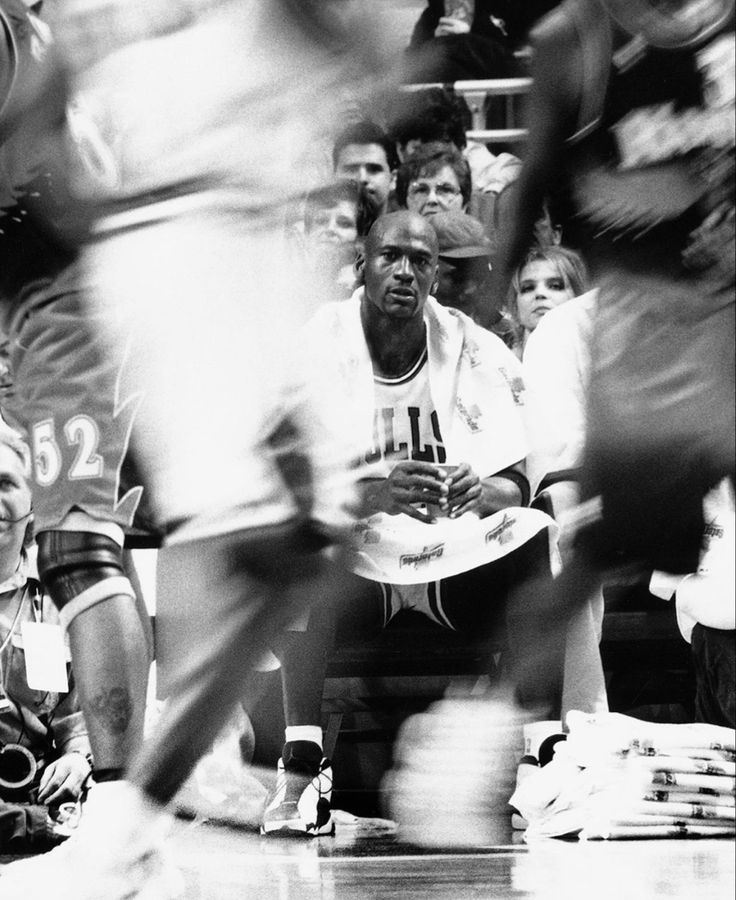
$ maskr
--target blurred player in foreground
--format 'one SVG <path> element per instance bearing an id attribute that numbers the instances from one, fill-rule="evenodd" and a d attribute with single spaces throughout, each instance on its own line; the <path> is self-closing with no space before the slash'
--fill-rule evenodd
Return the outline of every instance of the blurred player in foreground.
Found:
<path id="1" fill-rule="evenodd" d="M 534 221 L 550 188 L 561 188 L 568 214 L 562 224 L 566 244 L 581 249 L 600 291 L 594 327 L 581 504 L 575 514 L 579 531 L 575 555 L 552 589 L 540 584 L 530 593 L 528 622 L 537 630 L 536 649 L 516 671 L 517 695 L 533 698 L 537 717 L 544 718 L 549 698 L 548 651 L 565 627 L 570 614 L 605 577 L 640 577 L 653 568 L 683 574 L 696 569 L 703 528 L 703 500 L 709 490 L 734 472 L 734 68 L 733 0 L 567 0 L 536 29 L 530 134 L 513 225 L 505 234 L 494 274 L 496 299 L 504 298 L 510 275 L 529 245 Z M 399 747 L 394 810 L 411 839 L 424 843 L 481 843 L 504 838 L 494 819 L 508 799 L 509 743 L 517 738 L 521 717 L 515 696 L 479 710 L 447 702 L 409 723 Z"/>
<path id="2" fill-rule="evenodd" d="M 112 809 L 127 765 L 142 743 L 148 669 L 150 664 L 147 613 L 140 605 L 123 563 L 123 536 L 132 523 L 141 499 L 141 487 L 124 488 L 121 475 L 138 398 L 120 402 L 117 382 L 123 353 L 107 349 L 91 315 L 86 315 L 78 249 L 59 226 L 70 210 L 65 198 L 66 156 L 57 143 L 65 117 L 64 81 L 52 66 L 53 46 L 46 26 L 19 0 L 0 0 L 0 330 L 7 336 L 14 388 L 2 398 L 2 414 L 26 435 L 32 455 L 33 524 L 38 548 L 38 571 L 70 640 L 80 703 L 84 711 L 94 758 L 95 786 L 90 803 Z M 43 654 L 58 661 L 65 651 L 59 638 Z M 84 231 L 86 219 L 80 210 L 74 217 L 74 231 Z"/>
<path id="3" fill-rule="evenodd" d="M 314 595 L 322 599 L 337 587 L 320 552 L 340 520 L 339 504 L 347 479 L 341 477 L 339 448 L 317 446 L 318 424 L 309 416 L 289 349 L 291 335 L 319 301 L 319 287 L 297 270 L 282 245 L 285 209 L 305 190 L 304 161 L 317 138 L 333 130 L 345 90 L 374 90 L 387 42 L 373 33 L 374 16 L 352 3 L 203 0 L 76 0 L 61 5 L 54 30 L 72 68 L 75 97 L 71 125 L 98 179 L 81 174 L 73 190 L 98 210 L 96 239 L 85 251 L 86 271 L 96 310 L 105 316 L 112 346 L 129 348 L 120 401 L 146 390 L 135 447 L 158 517 L 170 534 L 164 564 L 177 573 L 176 589 L 201 597 L 197 648 L 184 659 L 159 728 L 130 771 L 127 794 L 118 798 L 113 820 L 84 815 L 76 835 L 59 851 L 6 868 L 0 879 L 2 895 L 83 900 L 178 896 L 183 888 L 157 849 L 165 807 L 228 718 L 267 639 Z"/>

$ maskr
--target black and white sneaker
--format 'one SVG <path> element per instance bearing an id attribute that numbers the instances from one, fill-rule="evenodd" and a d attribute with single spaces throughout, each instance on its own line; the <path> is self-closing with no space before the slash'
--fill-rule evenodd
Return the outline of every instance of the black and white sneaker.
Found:
<path id="1" fill-rule="evenodd" d="M 296 741 L 285 744 L 278 765 L 276 787 L 266 803 L 261 830 L 262 834 L 319 836 L 334 834 L 335 828 L 331 815 L 332 771 L 330 761 L 322 756 L 322 750 L 318 745 L 307 741 Z"/>

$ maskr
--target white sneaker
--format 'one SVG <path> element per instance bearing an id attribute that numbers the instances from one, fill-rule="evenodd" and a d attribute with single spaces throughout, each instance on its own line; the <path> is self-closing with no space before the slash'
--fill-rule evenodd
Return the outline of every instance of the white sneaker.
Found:
<path id="1" fill-rule="evenodd" d="M 66 840 L 72 835 L 80 823 L 83 804 L 80 800 L 72 802 L 66 802 L 61 804 L 58 809 L 56 815 L 51 821 L 52 822 L 51 829 L 55 837 L 61 840 Z"/>
<path id="2" fill-rule="evenodd" d="M 90 791 L 78 827 L 66 842 L 48 853 L 9 864 L 0 868 L 0 895 L 5 900 L 49 900 L 148 900 L 176 900 L 183 895 L 184 886 L 182 876 L 166 861 L 162 848 L 164 834 L 168 825 L 168 818 L 126 781 L 96 785 Z"/>
<path id="3" fill-rule="evenodd" d="M 552 759 L 555 745 L 559 742 L 565 740 L 566 736 L 562 731 L 562 721 L 545 720 L 537 722 L 531 722 L 523 726 L 524 754 L 520 761 L 517 769 L 515 793 L 527 779 L 535 775 Z M 513 808 L 511 819 L 511 827 L 516 831 L 525 831 L 528 827 L 528 822 L 517 810 Z"/>
<path id="4" fill-rule="evenodd" d="M 514 794 L 524 782 L 530 777 L 539 772 L 540 768 L 538 760 L 533 756 L 526 754 L 527 744 L 527 739 L 525 733 L 525 754 L 520 761 L 517 769 Z M 512 807 L 511 826 L 514 831 L 525 831 L 528 827 L 528 822 L 516 809 Z"/>

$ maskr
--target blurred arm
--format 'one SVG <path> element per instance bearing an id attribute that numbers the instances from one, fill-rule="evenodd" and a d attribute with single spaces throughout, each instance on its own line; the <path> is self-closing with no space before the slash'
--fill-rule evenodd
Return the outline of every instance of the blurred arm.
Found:
<path id="1" fill-rule="evenodd" d="M 513 271 L 519 264 L 532 239 L 534 225 L 541 213 L 544 199 L 550 187 L 559 183 L 563 169 L 562 163 L 566 139 L 574 132 L 582 81 L 582 62 L 576 33 L 567 19 L 558 14 L 549 17 L 533 34 L 534 56 L 532 71 L 533 82 L 529 97 L 529 133 L 524 161 L 510 214 L 500 231 L 501 238 L 499 250 L 492 274 L 491 304 L 484 312 L 484 321 L 480 322 L 487 327 L 505 300 Z"/>

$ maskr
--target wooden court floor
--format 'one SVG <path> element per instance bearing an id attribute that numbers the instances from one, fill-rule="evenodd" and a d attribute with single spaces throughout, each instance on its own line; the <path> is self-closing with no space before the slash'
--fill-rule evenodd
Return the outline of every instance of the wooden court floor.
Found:
<path id="1" fill-rule="evenodd" d="M 170 843 L 171 856 L 186 878 L 185 900 L 419 900 L 522 900 L 529 897 L 544 900 L 731 900 L 735 895 L 735 845 L 732 839 L 647 840 L 585 843 L 549 840 L 529 846 L 517 842 L 470 852 L 438 852 L 404 845 L 391 834 L 366 834 L 353 827 L 339 828 L 335 836 L 312 839 L 266 838 L 252 832 L 195 821 L 176 820 Z M 0 900 L 23 900 L 4 896 L 0 878 Z M 0 866 L 11 858 L 2 856 Z"/>
<path id="2" fill-rule="evenodd" d="M 444 900 L 462 900 L 539 898 L 546 900 L 648 900 L 655 898 L 683 900 L 731 900 L 734 896 L 734 841 L 730 839 L 593 842 L 544 841 L 533 846 L 511 844 L 465 853 L 431 852 L 403 845 L 389 834 L 365 836 L 351 827 L 338 829 L 336 836 L 302 840 L 276 838 L 200 823 L 177 822 L 172 851 L 187 880 L 186 900 L 392 900 L 396 898 Z"/>

